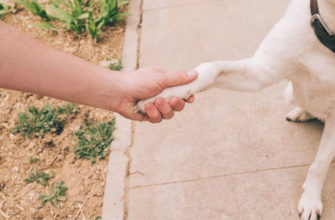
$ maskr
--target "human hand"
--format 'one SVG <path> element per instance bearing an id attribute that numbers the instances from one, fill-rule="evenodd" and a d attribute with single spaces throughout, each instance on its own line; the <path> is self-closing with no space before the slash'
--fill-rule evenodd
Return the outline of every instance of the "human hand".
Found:
<path id="1" fill-rule="evenodd" d="M 181 99 L 177 97 L 173 97 L 167 101 L 162 98 L 155 99 L 154 103 L 148 103 L 145 105 L 146 115 L 135 112 L 135 107 L 138 100 L 151 98 L 163 91 L 166 88 L 173 86 L 188 84 L 197 78 L 197 74 L 196 71 L 168 73 L 161 70 L 146 68 L 132 72 L 120 73 L 118 85 L 121 92 L 118 96 L 114 96 L 116 103 L 115 109 L 113 110 L 130 119 L 139 121 L 148 120 L 153 123 L 157 123 L 165 119 L 169 119 L 173 117 L 175 111 L 182 111 L 186 102 L 191 103 L 194 101 L 193 95 L 186 100 Z"/>

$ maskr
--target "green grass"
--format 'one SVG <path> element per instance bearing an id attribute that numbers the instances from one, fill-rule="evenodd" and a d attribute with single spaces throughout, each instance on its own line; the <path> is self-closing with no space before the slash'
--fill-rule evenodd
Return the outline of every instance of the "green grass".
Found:
<path id="1" fill-rule="evenodd" d="M 128 2 L 124 0 L 100 0 L 99 2 L 95 1 L 86 0 L 74 0 L 70 1 L 62 0 L 55 0 L 49 8 L 53 12 L 53 16 L 57 19 L 64 22 L 66 25 L 68 30 L 74 31 L 78 34 L 82 34 L 86 32 L 90 35 L 92 39 L 96 42 L 101 31 L 104 26 L 109 25 L 115 25 L 119 21 L 123 19 L 127 14 L 120 12 L 120 7 Z"/>
<path id="2" fill-rule="evenodd" d="M 120 11 L 120 7 L 128 3 L 128 1 L 126 0 L 100 0 L 99 5 L 99 13 L 95 14 L 94 13 L 93 7 L 89 8 L 87 12 L 88 12 L 88 18 L 87 22 L 86 27 L 87 32 L 89 33 L 94 41 L 96 41 L 101 31 L 104 26 L 109 26 L 114 25 L 119 21 L 125 19 L 123 18 L 129 14 L 125 13 L 121 13 Z"/>
<path id="3" fill-rule="evenodd" d="M 58 106 L 58 112 L 59 114 L 63 114 L 65 113 L 67 115 L 74 115 L 79 113 L 79 109 L 77 108 L 77 104 L 73 103 L 68 103 L 64 106 Z"/>
<path id="4" fill-rule="evenodd" d="M 90 218 L 90 220 L 100 220 L 103 218 L 100 216 L 95 216 L 94 218 L 94 215 L 91 215 Z"/>
<path id="5" fill-rule="evenodd" d="M 68 189 L 69 188 L 65 185 L 64 181 L 57 181 L 56 183 L 52 184 L 52 185 L 49 191 L 49 194 L 44 194 L 40 195 L 41 204 L 41 208 L 42 207 L 49 202 L 49 203 L 53 205 L 58 206 L 58 203 L 62 201 L 66 201 L 66 192 Z"/>
<path id="6" fill-rule="evenodd" d="M 2 3 L 0 3 L 0 20 L 4 15 L 8 14 L 9 10 L 8 11 L 8 6 L 7 6 Z"/>
<path id="7" fill-rule="evenodd" d="M 59 20 L 65 23 L 67 27 L 68 31 L 69 30 L 75 31 L 78 34 L 83 34 L 85 30 L 85 21 L 88 17 L 88 13 L 86 12 L 86 8 L 90 7 L 90 0 L 75 0 L 71 1 L 65 0 L 56 0 L 51 3 L 53 4 L 49 6 L 49 7 L 54 17 Z"/>
<path id="8" fill-rule="evenodd" d="M 17 3 L 22 6 L 28 9 L 29 10 L 34 14 L 40 17 L 47 22 L 51 20 L 52 19 L 48 14 L 45 9 L 38 1 L 34 0 L 16 0 Z"/>
<path id="9" fill-rule="evenodd" d="M 27 177 L 25 180 L 25 181 L 27 184 L 35 182 L 44 186 L 47 186 L 48 184 L 48 182 L 52 177 L 53 176 L 40 170 L 35 170 L 35 172 L 31 172 L 28 179 Z"/>
<path id="10" fill-rule="evenodd" d="M 122 60 L 121 59 L 117 59 L 119 60 L 115 63 L 111 63 L 109 66 L 109 68 L 110 70 L 121 71 L 122 67 L 123 67 L 122 64 Z"/>
<path id="11" fill-rule="evenodd" d="M 40 162 L 40 158 L 36 157 L 30 157 L 29 162 L 31 163 L 29 164 L 34 164 Z"/>
<path id="12" fill-rule="evenodd" d="M 92 164 L 95 163 L 97 158 L 102 159 L 106 157 L 108 153 L 108 149 L 113 139 L 113 133 L 115 129 L 114 125 L 116 120 L 111 120 L 113 121 L 105 122 L 85 121 L 85 126 L 82 126 L 78 131 L 74 132 L 78 139 L 78 143 L 74 150 L 76 158 L 83 158 L 91 161 Z"/>
<path id="13" fill-rule="evenodd" d="M 76 109 L 74 104 L 68 104 L 63 107 L 59 105 L 56 109 L 53 105 L 44 105 L 40 110 L 33 106 L 31 106 L 24 112 L 18 114 L 18 121 L 16 127 L 12 131 L 12 133 L 20 133 L 26 137 L 37 137 L 44 138 L 45 134 L 50 133 L 54 133 L 58 135 L 62 132 L 66 123 L 66 117 L 61 116 L 65 114 L 67 115 L 76 114 L 78 110 Z"/>
<path id="14" fill-rule="evenodd" d="M 127 4 L 128 0 L 53 0 L 47 7 L 51 14 L 48 14 L 44 7 L 36 0 L 16 0 L 16 2 L 29 10 L 34 14 L 42 18 L 45 22 L 33 24 L 40 29 L 52 30 L 56 30 L 58 29 L 48 22 L 53 20 L 57 20 L 62 22 L 67 30 L 73 31 L 79 35 L 87 33 L 89 34 L 94 42 L 97 42 L 99 36 L 105 26 L 113 26 L 119 21 L 123 20 L 129 13 L 123 13 L 119 10 L 123 5 Z"/>

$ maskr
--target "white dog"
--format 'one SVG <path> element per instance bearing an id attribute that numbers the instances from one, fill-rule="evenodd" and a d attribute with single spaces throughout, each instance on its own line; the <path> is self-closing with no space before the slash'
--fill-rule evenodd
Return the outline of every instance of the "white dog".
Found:
<path id="1" fill-rule="evenodd" d="M 317 220 L 321 214 L 323 207 L 321 196 L 323 184 L 326 177 L 328 168 L 335 154 L 335 54 L 319 40 L 311 25 L 311 13 L 310 0 L 292 0 L 286 14 L 263 41 L 253 57 L 247 59 L 235 61 L 221 61 L 204 63 L 196 68 L 199 74 L 198 79 L 190 84 L 170 88 L 163 91 L 159 96 L 167 99 L 173 96 L 184 98 L 203 90 L 213 84 L 222 89 L 230 89 L 238 91 L 258 91 L 283 79 L 290 80 L 286 93 L 298 106 L 288 114 L 287 119 L 291 121 L 303 122 L 313 118 L 318 118 L 326 122 L 318 152 L 314 161 L 310 168 L 303 187 L 304 191 L 298 204 L 298 210 L 302 220 Z M 320 15 L 330 30 L 335 30 L 335 0 L 318 0 Z M 144 104 L 152 101 L 157 97 L 139 102 L 137 107 L 144 113 Z"/>

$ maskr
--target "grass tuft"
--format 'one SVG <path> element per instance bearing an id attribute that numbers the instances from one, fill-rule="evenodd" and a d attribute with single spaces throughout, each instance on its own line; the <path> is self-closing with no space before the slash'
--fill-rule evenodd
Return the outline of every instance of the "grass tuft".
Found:
<path id="1" fill-rule="evenodd" d="M 122 60 L 121 59 L 117 59 L 119 60 L 115 63 L 111 63 L 109 66 L 109 69 L 112 70 L 117 71 L 121 71 L 122 67 L 123 67 L 122 64 Z"/>
<path id="2" fill-rule="evenodd" d="M 8 14 L 9 10 L 8 6 L 7 6 L 2 3 L 0 3 L 0 20 L 4 15 Z"/>
<path id="3" fill-rule="evenodd" d="M 97 42 L 99 35 L 105 26 L 113 26 L 119 21 L 123 20 L 128 14 L 120 11 L 120 8 L 129 2 L 126 0 L 101 0 L 97 1 L 93 0 L 53 0 L 47 7 L 51 14 L 48 14 L 44 7 L 36 0 L 16 0 L 16 2 L 29 10 L 34 14 L 41 17 L 46 22 L 37 23 L 33 25 L 40 29 L 51 30 L 56 30 L 58 29 L 49 23 L 49 22 L 53 20 L 61 21 L 66 29 L 76 32 L 79 35 L 87 33 L 89 34 L 94 42 Z"/>
<path id="4" fill-rule="evenodd" d="M 42 208 L 46 203 L 50 202 L 52 205 L 57 206 L 58 206 L 58 203 L 62 201 L 66 201 L 66 192 L 68 189 L 69 188 L 65 185 L 64 181 L 57 181 L 56 183 L 52 184 L 52 186 L 49 191 L 49 194 L 44 194 L 40 195 L 41 205 Z"/>
<path id="5" fill-rule="evenodd" d="M 78 131 L 74 132 L 78 139 L 78 145 L 74 148 L 74 152 L 77 158 L 83 158 L 91 161 L 92 164 L 95 163 L 97 158 L 103 159 L 107 156 L 108 152 L 108 148 L 114 138 L 113 136 L 115 120 L 109 122 L 105 122 L 85 121 L 85 126 L 81 127 Z"/>
<path id="6" fill-rule="evenodd" d="M 35 182 L 44 186 L 47 186 L 48 184 L 48 182 L 52 177 L 53 176 L 40 170 L 35 170 L 35 172 L 31 172 L 29 178 L 26 178 L 25 181 L 27 184 Z"/>
<path id="7" fill-rule="evenodd" d="M 29 164 L 34 164 L 40 162 L 40 158 L 38 157 L 30 157 L 29 162 L 31 163 Z"/>
<path id="8" fill-rule="evenodd" d="M 22 6 L 26 8 L 32 12 L 34 14 L 40 17 L 47 22 L 51 20 L 52 19 L 48 14 L 44 8 L 38 1 L 34 0 L 16 0 L 17 3 Z"/>
<path id="9" fill-rule="evenodd" d="M 53 105 L 45 105 L 39 110 L 33 106 L 29 107 L 25 112 L 18 114 L 18 121 L 16 127 L 12 131 L 12 133 L 20 133 L 26 137 L 33 137 L 31 136 L 37 137 L 44 138 L 46 133 L 54 133 L 58 135 L 62 132 L 66 123 L 66 118 L 60 116 L 64 113 L 68 115 L 75 114 L 79 111 L 76 109 L 74 104 L 68 104 L 64 107 L 58 106 L 57 110 Z"/>

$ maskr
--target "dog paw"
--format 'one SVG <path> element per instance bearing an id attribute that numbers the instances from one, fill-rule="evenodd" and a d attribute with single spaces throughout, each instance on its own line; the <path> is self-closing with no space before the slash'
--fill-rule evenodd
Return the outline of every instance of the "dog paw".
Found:
<path id="1" fill-rule="evenodd" d="M 308 112 L 304 110 L 299 107 L 297 107 L 290 112 L 289 112 L 286 118 L 287 121 L 298 122 L 305 122 L 314 119 L 315 117 Z"/>
<path id="2" fill-rule="evenodd" d="M 323 203 L 322 205 L 321 197 L 315 193 L 308 193 L 306 190 L 301 197 L 301 198 L 298 204 L 298 209 L 299 215 L 301 220 L 319 220 L 321 217 L 322 212 L 323 208 Z"/>
<path id="3" fill-rule="evenodd" d="M 216 78 L 221 72 L 219 66 L 214 63 L 204 63 L 195 68 L 198 73 L 197 79 L 190 83 L 185 85 L 171 87 L 164 89 L 161 93 L 156 96 L 149 99 L 144 100 L 140 100 L 137 104 L 135 111 L 145 113 L 145 104 L 149 102 L 154 102 L 155 99 L 159 97 L 166 99 L 168 101 L 172 97 L 178 97 L 183 99 L 187 99 L 188 97 L 204 90 L 210 86 L 214 82 Z"/>

